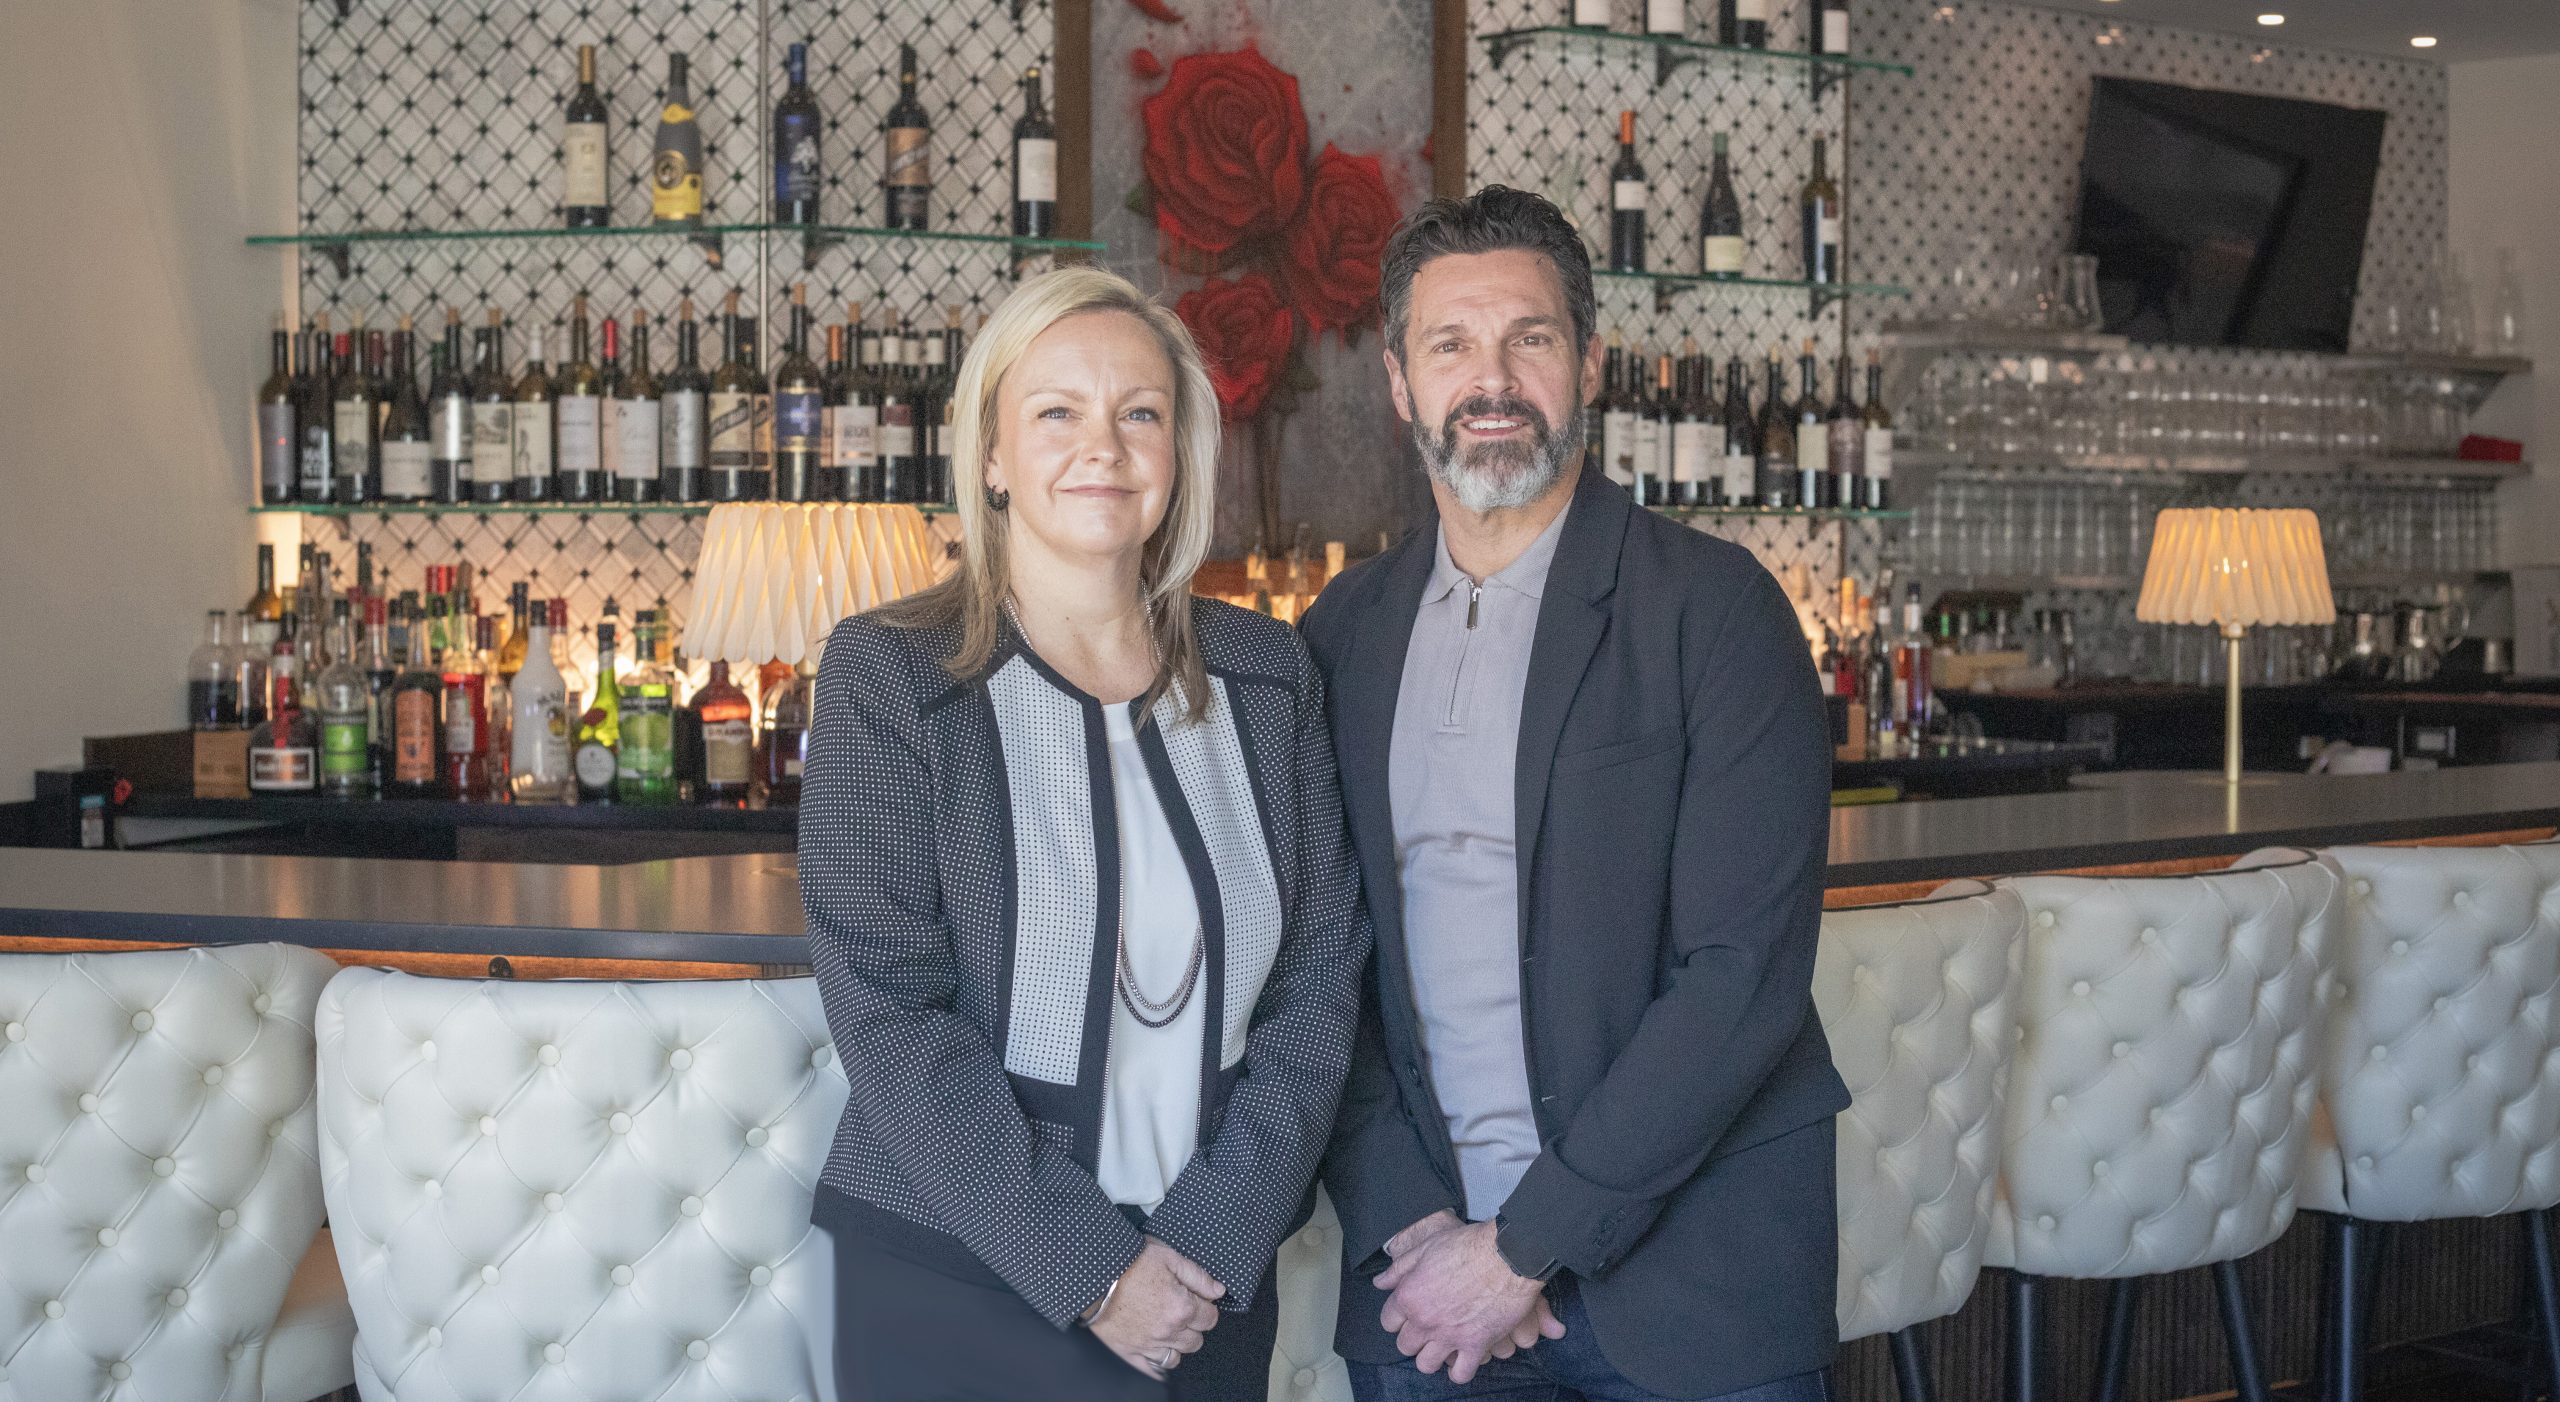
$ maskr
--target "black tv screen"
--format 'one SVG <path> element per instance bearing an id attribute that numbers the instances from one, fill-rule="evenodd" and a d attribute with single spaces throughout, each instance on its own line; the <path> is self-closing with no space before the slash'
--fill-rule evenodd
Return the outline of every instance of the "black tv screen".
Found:
<path id="1" fill-rule="evenodd" d="M 2084 157 L 2075 251 L 2096 256 L 2104 329 L 2142 343 L 2344 352 L 2348 342 L 2386 114 L 2304 101 L 2101 77 L 2095 80 Z"/>

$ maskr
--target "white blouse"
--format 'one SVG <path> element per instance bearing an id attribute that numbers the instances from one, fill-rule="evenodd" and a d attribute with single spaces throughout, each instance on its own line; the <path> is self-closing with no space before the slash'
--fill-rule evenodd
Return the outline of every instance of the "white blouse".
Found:
<path id="1" fill-rule="evenodd" d="M 1207 970 L 1204 966 L 1187 1006 L 1166 1027 L 1150 1028 L 1136 1018 L 1115 990 L 1097 1178 L 1110 1201 L 1152 1211 L 1193 1155 L 1199 1128 Z M 1187 869 L 1146 768 L 1127 705 L 1103 706 L 1109 743 L 1128 959 L 1140 994 L 1150 1002 L 1164 1003 L 1181 986 L 1200 927 L 1200 914 Z"/>

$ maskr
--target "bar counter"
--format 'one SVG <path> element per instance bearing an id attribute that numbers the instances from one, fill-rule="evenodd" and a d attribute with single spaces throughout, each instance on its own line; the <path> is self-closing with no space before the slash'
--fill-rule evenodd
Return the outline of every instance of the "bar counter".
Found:
<path id="1" fill-rule="evenodd" d="M 443 956 L 459 960 L 632 961 L 730 971 L 804 964 L 803 923 L 790 856 L 754 854 L 588 865 L 405 861 L 170 852 L 88 852 L 0 848 L 0 949 L 53 940 L 194 943 L 276 939 L 362 955 Z M 2253 776 L 2235 794 L 2206 774 L 2105 775 L 2085 778 L 2070 792 L 1835 809 L 1831 821 L 1829 884 L 1839 905 L 1908 893 L 1872 889 L 2033 871 L 2226 858 L 2264 845 L 2314 845 L 2528 833 L 2560 826 L 2560 762 L 2354 776 Z"/>

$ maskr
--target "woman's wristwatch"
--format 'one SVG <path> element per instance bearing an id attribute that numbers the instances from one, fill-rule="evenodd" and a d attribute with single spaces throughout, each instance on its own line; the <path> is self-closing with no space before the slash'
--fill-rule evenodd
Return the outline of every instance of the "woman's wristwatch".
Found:
<path id="1" fill-rule="evenodd" d="M 1107 1287 L 1103 1295 L 1078 1318 L 1077 1324 L 1090 1330 L 1102 1315 L 1115 1296 L 1120 1280 L 1116 1276 Z"/>

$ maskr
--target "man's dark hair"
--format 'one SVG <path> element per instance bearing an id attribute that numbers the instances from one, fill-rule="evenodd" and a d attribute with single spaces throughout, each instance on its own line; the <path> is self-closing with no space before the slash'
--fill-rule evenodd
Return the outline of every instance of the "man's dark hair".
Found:
<path id="1" fill-rule="evenodd" d="M 1400 362 L 1404 358 L 1412 281 L 1426 263 L 1441 256 L 1517 249 L 1543 255 L 1556 271 L 1572 317 L 1573 349 L 1579 354 L 1596 332 L 1596 299 L 1588 252 L 1578 231 L 1553 203 L 1537 194 L 1493 184 L 1463 198 L 1438 197 L 1428 201 L 1399 224 L 1389 240 L 1381 260 L 1381 297 L 1387 343 Z"/>

